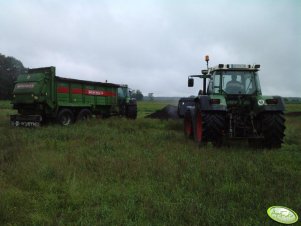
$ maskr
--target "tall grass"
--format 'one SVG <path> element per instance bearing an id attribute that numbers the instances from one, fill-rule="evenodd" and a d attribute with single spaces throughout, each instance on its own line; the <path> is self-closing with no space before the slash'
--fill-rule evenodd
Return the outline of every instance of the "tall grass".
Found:
<path id="1" fill-rule="evenodd" d="M 301 112 L 301 104 L 287 104 L 285 105 L 286 109 L 286 112 Z"/>
<path id="2" fill-rule="evenodd" d="M 0 107 L 1 111 L 3 109 L 11 109 L 11 102 L 7 100 L 5 101 L 0 101 Z"/>
<path id="3" fill-rule="evenodd" d="M 288 117 L 285 143 L 280 150 L 258 150 L 235 144 L 229 148 L 216 149 L 210 145 L 200 148 L 191 141 L 184 138 L 181 121 L 163 121 L 140 118 L 134 121 L 116 117 L 104 120 L 94 119 L 88 122 L 75 124 L 68 127 L 53 125 L 35 129 L 17 128 L 9 128 L 7 114 L 1 114 L 0 130 L 0 225 L 278 225 L 266 216 L 266 209 L 273 205 L 284 205 L 293 209 L 301 216 L 301 198 L 299 194 L 301 185 L 300 117 Z M 146 102 L 143 109 L 156 109 L 161 107 L 147 106 Z"/>

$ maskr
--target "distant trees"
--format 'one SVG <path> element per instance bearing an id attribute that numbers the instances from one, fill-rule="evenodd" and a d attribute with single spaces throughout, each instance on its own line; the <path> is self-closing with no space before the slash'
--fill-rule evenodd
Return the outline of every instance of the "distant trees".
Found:
<path id="1" fill-rule="evenodd" d="M 133 98 L 137 98 L 135 99 L 139 101 L 143 100 L 144 97 L 141 91 L 139 90 L 133 90 L 131 95 Z"/>
<path id="2" fill-rule="evenodd" d="M 299 97 L 286 97 L 284 98 L 283 98 L 285 103 L 287 104 L 291 104 L 295 103 L 298 104 L 296 103 L 301 103 L 301 98 Z"/>
<path id="3" fill-rule="evenodd" d="M 153 93 L 148 93 L 148 98 L 151 102 L 152 101 L 154 100 L 154 96 Z"/>
<path id="4" fill-rule="evenodd" d="M 21 61 L 18 60 L 13 57 L 7 57 L 4 55 L 0 54 L 0 99 L 10 99 L 12 96 L 12 92 L 14 84 L 14 82 L 17 78 L 20 73 L 24 70 L 24 67 Z"/>

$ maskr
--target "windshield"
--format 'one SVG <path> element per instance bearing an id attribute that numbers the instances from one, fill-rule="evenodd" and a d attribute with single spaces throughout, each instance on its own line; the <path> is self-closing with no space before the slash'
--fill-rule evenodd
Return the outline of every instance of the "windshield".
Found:
<path id="1" fill-rule="evenodd" d="M 252 94 L 256 91 L 260 89 L 259 84 L 256 86 L 257 81 L 258 81 L 257 77 L 257 73 L 253 71 L 239 71 L 235 70 L 237 71 L 216 71 L 213 76 L 213 87 L 215 92 L 219 92 L 220 87 L 225 92 L 229 94 Z M 257 89 L 255 88 L 258 87 Z"/>

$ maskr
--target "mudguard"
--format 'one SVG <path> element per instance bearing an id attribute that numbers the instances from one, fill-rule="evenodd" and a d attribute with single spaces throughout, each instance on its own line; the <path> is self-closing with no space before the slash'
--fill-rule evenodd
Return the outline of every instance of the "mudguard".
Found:
<path id="1" fill-rule="evenodd" d="M 285 110 L 285 106 L 283 98 L 279 96 L 262 96 L 258 98 L 257 99 L 258 113 L 263 112 L 264 112 L 271 111 L 269 112 L 278 111 L 283 111 Z M 269 100 L 272 100 L 270 99 L 277 100 L 277 103 L 269 103 Z"/>

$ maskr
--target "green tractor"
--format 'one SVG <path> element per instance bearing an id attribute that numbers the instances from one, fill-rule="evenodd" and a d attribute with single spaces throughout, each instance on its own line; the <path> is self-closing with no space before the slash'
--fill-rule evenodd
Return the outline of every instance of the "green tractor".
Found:
<path id="1" fill-rule="evenodd" d="M 258 147 L 275 148 L 280 148 L 283 142 L 285 126 L 284 109 L 285 109 L 283 99 L 279 96 L 263 96 L 261 90 L 258 75 L 260 65 L 230 64 L 220 64 L 214 67 L 208 68 L 209 57 L 206 55 L 207 66 L 207 70 L 202 70 L 202 75 L 190 75 L 188 78 L 188 86 L 193 87 L 195 77 L 203 79 L 203 90 L 199 90 L 199 94 L 194 100 L 194 104 L 186 107 L 184 118 L 184 132 L 185 136 L 192 138 L 200 145 L 210 142 L 215 146 L 220 146 L 228 141 L 232 139 L 248 139 L 250 145 Z M 209 80 L 208 87 L 205 83 Z"/>

